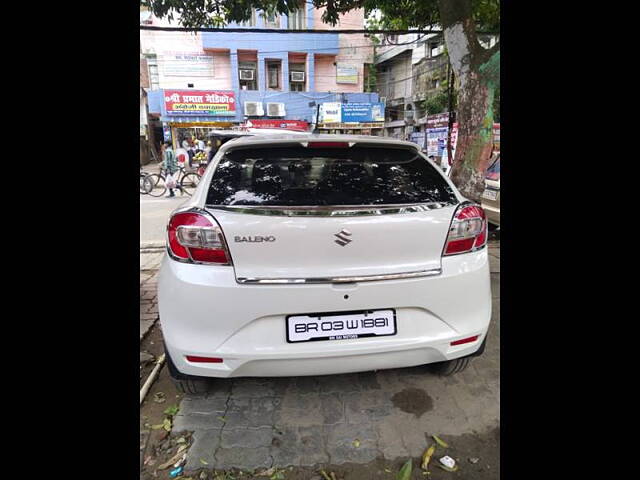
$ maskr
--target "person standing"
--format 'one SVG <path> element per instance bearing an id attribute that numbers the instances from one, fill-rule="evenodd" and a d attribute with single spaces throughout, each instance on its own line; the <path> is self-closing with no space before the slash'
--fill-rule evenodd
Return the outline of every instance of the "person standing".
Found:
<path id="1" fill-rule="evenodd" d="M 164 168 L 168 174 L 175 178 L 174 176 L 178 169 L 176 157 L 170 142 L 165 142 L 163 145 L 163 164 Z M 174 190 L 173 188 L 170 188 L 168 197 L 175 197 Z"/>
<path id="2" fill-rule="evenodd" d="M 186 150 L 187 151 L 189 168 L 190 167 L 192 167 L 192 160 L 194 155 L 194 151 L 193 146 L 191 140 L 188 136 L 185 136 L 182 143 L 182 148 Z"/>

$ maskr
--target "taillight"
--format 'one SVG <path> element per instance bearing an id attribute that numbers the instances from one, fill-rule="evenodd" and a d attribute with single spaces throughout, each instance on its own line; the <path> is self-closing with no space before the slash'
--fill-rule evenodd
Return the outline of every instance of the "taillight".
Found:
<path id="1" fill-rule="evenodd" d="M 450 227 L 443 256 L 469 252 L 482 247 L 486 244 L 487 236 L 487 224 L 484 210 L 480 206 L 467 204 L 459 206 Z"/>
<path id="2" fill-rule="evenodd" d="M 168 225 L 168 238 L 169 248 L 174 257 L 180 260 L 192 262 L 223 265 L 230 265 L 231 263 L 222 232 L 214 220 L 203 214 L 195 212 L 181 212 L 172 216 Z"/>

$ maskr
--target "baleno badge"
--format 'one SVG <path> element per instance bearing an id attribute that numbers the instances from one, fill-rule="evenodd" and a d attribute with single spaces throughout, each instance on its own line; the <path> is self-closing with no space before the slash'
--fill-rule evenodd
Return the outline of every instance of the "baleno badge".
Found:
<path id="1" fill-rule="evenodd" d="M 245 242 L 255 243 L 266 242 L 273 242 L 277 239 L 273 236 L 235 236 L 234 241 L 238 243 Z"/>
<path id="2" fill-rule="evenodd" d="M 352 235 L 348 230 L 344 229 L 339 232 L 340 233 L 333 235 L 338 239 L 334 241 L 341 246 L 345 246 L 351 242 L 352 240 L 348 237 Z"/>

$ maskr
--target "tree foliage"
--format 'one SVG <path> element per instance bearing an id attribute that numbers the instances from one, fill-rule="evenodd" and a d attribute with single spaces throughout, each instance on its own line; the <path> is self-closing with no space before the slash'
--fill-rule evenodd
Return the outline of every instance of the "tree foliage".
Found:
<path id="1" fill-rule="evenodd" d="M 156 17 L 178 20 L 181 25 L 190 28 L 212 26 L 216 27 L 223 26 L 231 21 L 238 22 L 250 20 L 252 9 L 256 9 L 271 13 L 287 14 L 300 8 L 302 0 L 141 0 L 140 4 L 151 9 Z M 311 0 L 315 8 L 326 7 L 322 18 L 324 22 L 335 26 L 338 22 L 340 14 L 362 7 L 367 15 L 377 9 L 383 14 L 379 26 L 389 29 L 432 28 L 440 23 L 439 1 L 435 0 Z M 478 29 L 498 31 L 500 18 L 499 0 L 471 0 L 473 13 Z"/>

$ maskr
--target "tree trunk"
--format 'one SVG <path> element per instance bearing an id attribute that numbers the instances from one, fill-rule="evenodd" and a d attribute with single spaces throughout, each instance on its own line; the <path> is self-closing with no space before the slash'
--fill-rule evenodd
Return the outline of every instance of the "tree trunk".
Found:
<path id="1" fill-rule="evenodd" d="M 499 65 L 500 57 L 498 47 L 487 50 L 480 45 L 476 36 L 475 27 L 471 12 L 471 0 L 439 0 L 439 6 L 444 32 L 445 41 L 452 67 L 460 82 L 458 101 L 458 137 L 451 175 L 451 179 L 465 197 L 478 202 L 484 189 L 484 175 L 489 163 L 493 145 L 493 104 L 494 94 L 499 75 Z"/>

